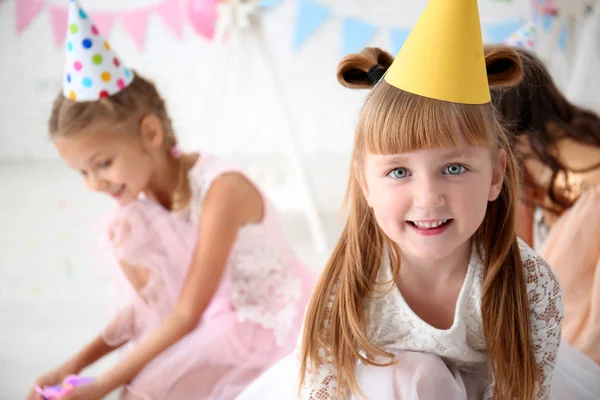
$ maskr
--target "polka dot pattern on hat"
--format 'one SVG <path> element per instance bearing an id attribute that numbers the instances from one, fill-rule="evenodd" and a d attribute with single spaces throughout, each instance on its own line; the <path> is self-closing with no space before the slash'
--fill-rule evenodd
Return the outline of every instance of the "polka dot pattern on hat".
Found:
<path id="1" fill-rule="evenodd" d="M 536 34 L 537 36 L 536 26 L 531 22 L 524 25 L 516 31 L 504 41 L 504 44 L 515 47 L 520 47 L 534 52 L 536 45 Z"/>
<path id="2" fill-rule="evenodd" d="M 82 9 L 76 0 L 71 0 L 69 4 L 69 18 L 67 30 L 66 59 L 63 83 L 63 93 L 65 97 L 73 101 L 95 101 L 116 94 L 130 84 L 133 78 L 133 74 L 116 54 L 94 24 L 91 17 Z"/>

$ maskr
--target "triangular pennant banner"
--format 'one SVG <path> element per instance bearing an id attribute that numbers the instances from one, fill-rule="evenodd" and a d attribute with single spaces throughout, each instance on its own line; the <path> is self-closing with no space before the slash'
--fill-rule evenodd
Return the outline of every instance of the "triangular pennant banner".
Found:
<path id="1" fill-rule="evenodd" d="M 44 6 L 44 0 L 16 0 L 16 26 L 17 34 L 20 34 L 31 22 L 40 12 Z"/>
<path id="2" fill-rule="evenodd" d="M 313 34 L 327 21 L 331 14 L 328 8 L 319 4 L 318 4 L 311 0 L 299 0 L 299 9 L 297 13 L 296 28 L 294 39 L 294 48 L 297 49 Z"/>
<path id="3" fill-rule="evenodd" d="M 155 10 L 157 13 L 163 20 L 167 28 L 178 38 L 182 38 L 182 26 L 181 15 L 179 5 L 179 0 L 166 0 L 156 6 Z"/>
<path id="4" fill-rule="evenodd" d="M 64 42 L 67 33 L 68 15 L 68 9 L 63 7 L 58 7 L 52 6 L 49 11 L 50 13 L 54 42 L 57 48 L 61 46 Z"/>
<path id="5" fill-rule="evenodd" d="M 487 26 L 486 31 L 488 37 L 488 41 L 495 43 L 501 43 L 510 36 L 517 30 L 524 25 L 525 21 L 521 19 L 511 20 L 496 24 L 491 24 Z"/>
<path id="6" fill-rule="evenodd" d="M 282 2 L 282 0 L 260 0 L 259 3 L 259 7 L 266 8 L 271 8 L 277 6 L 278 4 Z"/>
<path id="7" fill-rule="evenodd" d="M 122 14 L 121 18 L 125 28 L 132 37 L 138 47 L 141 51 L 144 47 L 147 24 L 150 9 L 140 9 L 138 10 L 130 11 Z"/>
<path id="8" fill-rule="evenodd" d="M 542 23 L 544 32 L 548 32 L 551 28 L 556 18 L 551 15 L 545 15 L 543 16 L 542 17 Z"/>
<path id="9" fill-rule="evenodd" d="M 565 51 L 567 50 L 569 34 L 568 29 L 567 23 L 563 23 L 561 27 L 561 28 L 558 41 L 559 41 L 559 45 L 562 50 Z"/>
<path id="10" fill-rule="evenodd" d="M 214 39 L 216 23 L 218 17 L 218 13 L 217 9 L 218 5 L 218 0 L 189 0 L 188 2 L 187 11 L 189 22 L 197 34 L 207 39 Z"/>
<path id="11" fill-rule="evenodd" d="M 343 50 L 344 54 L 349 54 L 359 52 L 362 48 L 366 47 L 373 38 L 377 30 L 376 26 L 353 18 L 344 18 L 342 25 L 342 30 Z"/>
<path id="12" fill-rule="evenodd" d="M 393 53 L 394 57 L 399 52 L 410 33 L 410 29 L 391 29 L 390 33 L 392 45 Z"/>

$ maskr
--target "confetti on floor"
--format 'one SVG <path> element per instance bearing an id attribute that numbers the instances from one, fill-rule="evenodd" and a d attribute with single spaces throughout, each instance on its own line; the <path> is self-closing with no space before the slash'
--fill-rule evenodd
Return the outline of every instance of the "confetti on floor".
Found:
<path id="1" fill-rule="evenodd" d="M 60 239 L 64 241 L 68 240 L 69 238 L 69 233 L 67 232 L 62 232 L 60 235 Z"/>
<path id="2" fill-rule="evenodd" d="M 67 209 L 68 207 L 67 201 L 65 200 L 60 200 L 59 203 L 59 208 L 63 210 Z"/>
<path id="3" fill-rule="evenodd" d="M 37 247 L 37 241 L 32 239 L 28 243 L 28 247 L 33 249 Z"/>
<path id="4" fill-rule="evenodd" d="M 30 288 L 30 292 L 33 294 L 40 294 L 41 292 L 41 288 L 37 286 L 33 286 L 35 287 Z"/>
<path id="5" fill-rule="evenodd" d="M 66 259 L 64 263 L 65 276 L 70 279 L 74 277 L 74 270 L 70 261 L 70 260 Z"/>

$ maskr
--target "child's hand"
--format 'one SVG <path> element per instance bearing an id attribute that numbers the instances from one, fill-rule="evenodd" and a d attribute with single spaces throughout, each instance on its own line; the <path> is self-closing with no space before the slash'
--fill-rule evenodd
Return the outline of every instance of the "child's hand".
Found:
<path id="1" fill-rule="evenodd" d="M 65 365 L 61 365 L 61 366 L 41 376 L 36 380 L 27 397 L 26 400 L 44 400 L 36 391 L 36 386 L 42 388 L 46 386 L 56 385 L 61 383 L 68 376 L 74 372 L 69 366 Z"/>
<path id="2" fill-rule="evenodd" d="M 59 400 L 100 400 L 109 393 L 111 390 L 105 387 L 98 381 L 94 381 L 89 383 L 76 387 L 73 391 L 68 394 Z"/>

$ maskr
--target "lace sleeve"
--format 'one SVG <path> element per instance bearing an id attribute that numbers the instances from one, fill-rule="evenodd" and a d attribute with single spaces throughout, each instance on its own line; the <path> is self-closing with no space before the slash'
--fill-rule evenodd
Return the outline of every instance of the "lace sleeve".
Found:
<path id="1" fill-rule="evenodd" d="M 553 374 L 556 363 L 556 358 L 561 338 L 561 329 L 563 314 L 562 294 L 559 282 L 548 264 L 528 246 L 524 242 L 520 242 L 521 256 L 526 273 L 532 341 L 538 368 L 538 391 L 536 399 L 549 399 Z"/>
<path id="2" fill-rule="evenodd" d="M 300 389 L 300 398 L 303 400 L 336 400 L 337 384 L 337 376 L 335 367 L 332 361 L 331 353 L 329 348 L 319 348 L 319 363 L 315 364 L 313 360 L 309 360 L 303 385 Z M 335 287 L 330 297 L 327 306 L 328 311 L 331 309 L 336 288 Z M 328 317 L 327 315 L 323 324 L 323 328 L 327 329 Z M 299 346 L 302 339 L 302 332 L 299 338 Z M 298 345 L 297 350 L 300 350 Z"/>

